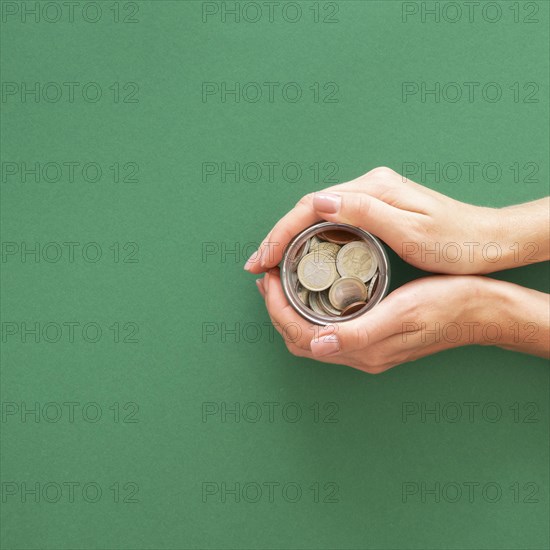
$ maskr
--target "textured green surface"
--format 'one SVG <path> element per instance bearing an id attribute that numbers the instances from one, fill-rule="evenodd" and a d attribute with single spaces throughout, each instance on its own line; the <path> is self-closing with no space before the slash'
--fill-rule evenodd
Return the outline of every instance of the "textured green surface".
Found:
<path id="1" fill-rule="evenodd" d="M 295 24 L 285 21 L 278 7 L 270 24 L 266 7 L 258 23 L 222 21 L 220 13 L 201 20 L 212 3 L 161 0 L 135 3 L 91 2 L 88 20 L 103 8 L 98 22 L 86 22 L 79 2 L 72 23 L 63 4 L 52 2 L 46 17 L 56 18 L 56 6 L 64 9 L 60 22 L 21 20 L 21 2 L 2 2 L 1 83 L 80 82 L 72 103 L 65 86 L 62 100 L 55 103 L 12 95 L 2 98 L 1 153 L 3 163 L 95 162 L 103 169 L 99 182 L 85 182 L 78 168 L 72 183 L 66 167 L 59 182 L 22 182 L 19 174 L 2 178 L 2 243 L 80 243 L 71 262 L 66 245 L 58 263 L 10 254 L 2 264 L 2 319 L 4 331 L 19 330 L 2 343 L 2 548 L 9 549 L 484 549 L 543 549 L 549 547 L 549 372 L 544 360 L 494 349 L 473 347 L 445 352 L 376 376 L 290 356 L 279 338 L 272 337 L 262 300 L 242 266 L 252 247 L 303 194 L 325 186 L 309 167 L 321 163 L 321 180 L 337 165 L 336 182 L 351 179 L 380 164 L 402 171 L 402 163 L 498 163 L 503 175 L 497 183 L 464 177 L 455 184 L 427 176 L 423 183 L 460 200 L 497 207 L 546 196 L 549 182 L 548 87 L 548 2 L 519 3 L 519 22 L 515 22 L 514 2 L 499 2 L 501 19 L 490 24 L 478 10 L 470 23 L 465 12 L 456 24 L 415 15 L 402 22 L 402 9 L 421 9 L 421 5 L 394 1 L 339 1 L 336 23 L 314 23 L 314 2 L 301 1 L 302 17 Z M 402 82 L 498 82 L 504 95 L 496 104 L 482 100 L 478 89 L 474 101 L 401 100 Z M 202 82 L 301 84 L 304 99 L 288 104 L 277 92 L 273 102 L 221 101 L 219 94 L 201 100 Z M 286 181 L 276 169 L 272 183 L 265 173 L 258 183 L 201 175 L 205 163 L 299 163 L 304 173 L 297 182 Z M 441 418 L 402 417 L 403 403 L 445 406 L 459 402 L 465 415 L 458 423 Z M 72 343 L 66 324 L 58 342 L 22 342 L 21 327 L 79 322 Z M 547 290 L 548 266 L 538 265 L 498 275 L 529 287 Z M 38 486 L 55 501 L 56 484 L 80 482 L 72 502 L 66 484 L 58 502 L 22 498 L 23 485 Z M 58 422 L 21 415 L 22 402 L 28 408 L 55 402 L 63 408 Z M 447 498 L 416 494 L 403 501 L 404 483 L 447 486 Z M 311 87 L 315 83 L 337 83 L 336 103 L 314 102 Z M 110 165 L 137 163 L 136 182 L 114 182 Z M 533 181 L 515 181 L 509 165 L 538 164 Z M 419 274 L 393 257 L 394 287 Z M 80 90 L 87 82 L 99 82 L 104 96 L 96 103 L 83 100 Z M 207 413 L 223 403 L 245 410 L 245 419 Z M 84 243 L 100 244 L 103 256 L 95 264 L 81 257 Z M 84 341 L 80 326 L 97 322 L 103 333 L 96 343 Z M 84 483 L 100 485 L 102 497 L 94 504 L 81 497 Z M 498 484 L 503 496 L 489 503 L 480 490 L 488 483 Z M 237 503 L 234 494 L 221 495 L 222 483 L 249 491 Z M 538 84 L 537 103 L 523 103 L 529 82 Z M 116 7 L 128 19 L 136 4 L 135 23 L 113 22 Z M 114 82 L 120 83 L 122 97 L 137 102 L 114 101 Z M 91 423 L 94 412 L 86 403 L 98 403 L 102 419 Z M 321 18 L 330 16 L 333 4 L 320 2 Z M 64 402 L 78 402 L 72 422 Z M 476 403 L 473 421 L 468 420 L 466 402 Z M 513 83 L 520 82 L 521 101 L 514 102 Z M 490 423 L 495 405 L 501 407 L 502 419 Z M 253 403 L 263 408 L 261 420 L 254 421 Z M 478 482 L 471 500 L 465 484 Z M 294 423 L 295 403 L 301 407 L 302 418 Z M 120 261 L 115 261 L 113 243 L 120 243 Z M 455 504 L 453 484 L 464 489 Z M 301 499 L 292 503 L 297 485 L 302 489 Z M 50 325 L 46 337 L 55 340 L 55 325 Z M 254 482 L 264 490 L 256 503 Z M 240 338 L 222 331 L 237 327 Z M 271 420 L 265 403 L 275 403 Z M 221 491 L 205 498 L 204 488 Z M 55 404 L 45 411 L 55 419 Z M 114 323 L 121 325 L 117 344 Z"/>

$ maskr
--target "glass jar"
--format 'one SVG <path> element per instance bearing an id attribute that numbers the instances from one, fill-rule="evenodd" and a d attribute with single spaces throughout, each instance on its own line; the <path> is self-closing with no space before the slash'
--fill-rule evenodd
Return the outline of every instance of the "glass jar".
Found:
<path id="1" fill-rule="evenodd" d="M 286 249 L 281 263 L 281 280 L 284 292 L 290 304 L 304 318 L 317 325 L 323 325 L 355 319 L 377 305 L 388 293 L 390 281 L 390 268 L 388 256 L 382 244 L 377 238 L 360 228 L 347 224 L 327 222 L 321 222 L 309 227 L 294 237 Z M 326 239 L 327 231 L 333 243 L 340 239 L 342 245 L 352 240 L 366 243 L 370 252 L 376 260 L 378 265 L 376 273 L 366 284 L 370 295 L 364 306 L 357 310 L 350 313 L 337 315 L 327 312 L 314 311 L 309 304 L 306 305 L 300 296 L 300 292 L 310 292 L 301 288 L 298 276 L 298 266 L 303 257 L 310 251 L 305 248 L 318 240 L 320 235 L 322 240 Z M 372 282 L 373 289 L 369 288 Z M 312 237 L 317 237 L 311 242 Z"/>

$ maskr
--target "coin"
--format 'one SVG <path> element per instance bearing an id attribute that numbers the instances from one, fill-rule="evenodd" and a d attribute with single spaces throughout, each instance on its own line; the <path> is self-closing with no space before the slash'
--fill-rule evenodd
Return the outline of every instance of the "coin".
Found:
<path id="1" fill-rule="evenodd" d="M 357 235 L 344 230 L 340 230 L 327 230 L 322 232 L 318 234 L 318 237 L 326 241 L 337 244 L 342 245 L 349 243 L 358 239 Z"/>
<path id="2" fill-rule="evenodd" d="M 341 247 L 335 243 L 325 242 L 314 243 L 310 248 L 310 252 L 323 252 L 335 257 L 336 257 Z"/>
<path id="3" fill-rule="evenodd" d="M 309 305 L 309 297 L 310 291 L 304 287 L 298 282 L 297 285 L 296 292 L 300 300 L 307 306 Z"/>
<path id="4" fill-rule="evenodd" d="M 368 299 L 369 301 L 372 297 L 377 286 L 378 280 L 378 273 L 376 273 L 372 278 L 369 283 L 368 288 Z"/>
<path id="5" fill-rule="evenodd" d="M 319 292 L 310 292 L 309 297 L 309 306 L 314 312 L 322 315 L 326 315 L 327 313 L 322 307 L 320 303 L 319 302 Z"/>
<path id="6" fill-rule="evenodd" d="M 317 235 L 313 235 L 309 240 L 309 244 L 310 248 L 314 246 L 320 242 L 320 240 Z"/>
<path id="7" fill-rule="evenodd" d="M 338 253 L 336 261 L 337 269 L 341 276 L 345 277 L 349 276 L 358 278 L 365 282 L 372 278 L 378 267 L 377 262 L 369 245 L 362 241 L 354 241 L 343 246 Z"/>
<path id="8" fill-rule="evenodd" d="M 307 240 L 301 247 L 298 252 L 297 252 L 295 257 L 297 261 L 299 261 L 309 252 L 310 244 L 310 240 Z"/>
<path id="9" fill-rule="evenodd" d="M 326 314 L 338 316 L 342 313 L 331 304 L 329 297 L 329 290 L 325 290 L 319 293 L 318 299 L 320 306 L 328 313 Z"/>
<path id="10" fill-rule="evenodd" d="M 334 258 L 327 254 L 322 252 L 310 252 L 301 260 L 298 266 L 298 276 L 299 280 L 304 287 L 310 290 L 315 291 L 323 290 L 331 286 L 331 285 L 338 276 Z"/>
<path id="11" fill-rule="evenodd" d="M 293 269 L 289 271 L 289 279 L 290 285 L 293 289 L 297 289 L 297 285 L 299 285 L 296 269 Z"/>
<path id="12" fill-rule="evenodd" d="M 343 277 L 336 280 L 332 286 L 330 287 L 329 296 L 330 303 L 339 310 L 344 310 L 347 306 L 360 301 L 365 301 L 367 297 L 367 288 L 361 279 L 354 277 Z"/>
<path id="13" fill-rule="evenodd" d="M 349 315 L 358 311 L 362 309 L 367 303 L 363 301 L 359 301 L 352 304 L 351 304 L 344 309 L 341 314 L 343 316 Z"/>

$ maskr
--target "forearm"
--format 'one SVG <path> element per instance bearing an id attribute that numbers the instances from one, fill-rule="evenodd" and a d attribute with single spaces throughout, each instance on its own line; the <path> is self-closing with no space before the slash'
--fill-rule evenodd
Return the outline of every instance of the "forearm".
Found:
<path id="1" fill-rule="evenodd" d="M 494 211 L 494 217 L 489 217 L 488 221 L 492 226 L 487 229 L 487 242 L 483 245 L 487 248 L 481 258 L 482 262 L 480 273 L 488 273 L 549 260 L 550 256 L 550 197 L 532 202 L 500 209 Z M 490 242 L 494 243 L 498 246 L 491 246 Z"/>
<path id="2" fill-rule="evenodd" d="M 489 308 L 485 307 L 480 316 L 488 330 L 482 331 L 480 345 L 496 345 L 505 349 L 521 352 L 548 358 L 550 357 L 550 295 L 535 290 L 529 289 L 507 282 L 486 279 L 481 285 L 488 304 L 492 304 Z M 501 333 L 496 337 L 499 328 Z"/>

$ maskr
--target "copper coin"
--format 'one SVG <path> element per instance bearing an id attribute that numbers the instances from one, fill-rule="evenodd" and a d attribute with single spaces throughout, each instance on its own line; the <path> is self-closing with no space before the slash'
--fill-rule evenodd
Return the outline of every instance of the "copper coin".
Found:
<path id="1" fill-rule="evenodd" d="M 341 315 L 344 316 L 349 315 L 358 311 L 362 309 L 366 304 L 366 302 L 360 301 L 361 302 L 356 302 L 348 306 L 343 310 Z"/>
<path id="2" fill-rule="evenodd" d="M 360 238 L 356 235 L 347 231 L 335 229 L 336 230 L 327 230 L 317 234 L 318 237 L 326 241 L 337 244 L 343 245 L 356 240 Z"/>

